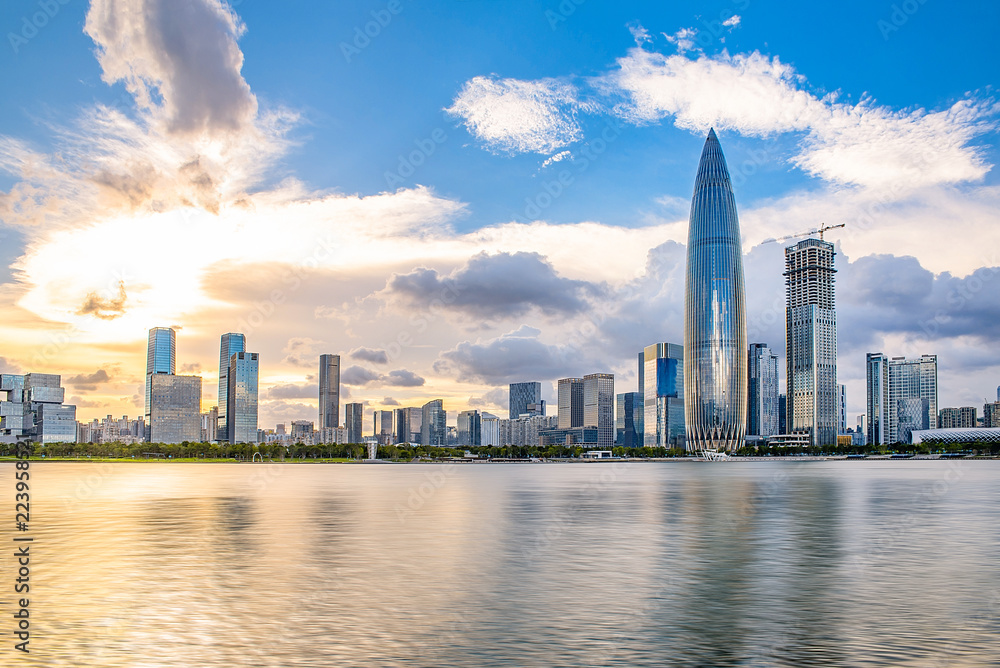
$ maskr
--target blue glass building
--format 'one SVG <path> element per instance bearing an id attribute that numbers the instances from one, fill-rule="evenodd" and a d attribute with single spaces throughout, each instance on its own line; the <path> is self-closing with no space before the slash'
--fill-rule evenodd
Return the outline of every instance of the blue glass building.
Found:
<path id="1" fill-rule="evenodd" d="M 643 417 L 643 394 L 638 392 L 617 393 L 616 430 L 616 445 L 627 448 L 642 447 L 642 441 L 640 440 Z"/>
<path id="2" fill-rule="evenodd" d="M 648 447 L 659 447 L 668 448 L 677 446 L 685 434 L 684 355 L 683 346 L 667 343 L 658 343 L 645 347 L 643 354 L 644 358 L 642 378 L 644 383 L 643 391 L 643 446 Z"/>
<path id="3" fill-rule="evenodd" d="M 544 402 L 541 398 L 541 382 L 528 382 L 510 383 L 509 388 L 509 419 L 516 419 L 524 414 L 537 415 L 545 415 Z"/>
<path id="4" fill-rule="evenodd" d="M 239 352 L 233 354 L 230 360 L 228 378 L 228 407 L 229 443 L 256 443 L 258 439 L 258 386 L 259 362 L 257 353 Z"/>
<path id="5" fill-rule="evenodd" d="M 228 413 L 228 404 L 229 390 L 228 379 L 230 367 L 230 361 L 233 355 L 246 350 L 245 335 L 238 333 L 225 333 L 221 338 L 219 372 L 218 410 L 216 439 L 221 442 L 230 441 Z"/>
<path id="6" fill-rule="evenodd" d="M 713 128 L 705 141 L 696 177 L 689 223 L 685 301 L 684 364 L 685 419 L 688 450 L 714 449 L 732 451 L 744 445 L 747 405 L 747 352 L 744 278 L 739 223 L 732 185 L 722 149 Z"/>
<path id="7" fill-rule="evenodd" d="M 174 375 L 176 368 L 176 353 L 175 334 L 174 329 L 158 327 L 150 329 L 148 334 L 145 406 L 146 425 L 150 423 L 152 399 L 151 376 L 155 374 L 161 374 Z"/>

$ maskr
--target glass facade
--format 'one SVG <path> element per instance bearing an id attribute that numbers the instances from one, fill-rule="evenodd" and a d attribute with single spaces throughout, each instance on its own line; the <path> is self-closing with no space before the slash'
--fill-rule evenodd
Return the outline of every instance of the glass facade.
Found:
<path id="1" fill-rule="evenodd" d="M 746 426 L 747 396 L 747 353 L 744 278 L 739 224 L 734 195 L 724 155 L 714 130 L 710 130 L 701 157 L 696 178 L 689 222 L 685 300 L 684 362 L 685 422 L 688 450 L 716 449 L 732 452 L 743 445 Z M 648 433 L 653 427 L 647 423 L 644 427 Z"/>
<path id="2" fill-rule="evenodd" d="M 363 404 L 357 403 L 347 403 L 345 409 L 345 425 L 348 431 L 347 437 L 348 443 L 355 444 L 363 442 Z"/>
<path id="3" fill-rule="evenodd" d="M 324 354 L 320 356 L 319 371 L 319 423 L 320 429 L 330 428 L 339 426 L 340 392 L 340 355 Z"/>
<path id="4" fill-rule="evenodd" d="M 150 421 L 149 418 L 151 414 L 151 387 L 150 376 L 154 374 L 166 374 L 171 375 L 175 374 L 176 362 L 175 331 L 170 328 L 153 328 L 148 331 L 145 409 L 147 425 Z"/>
<path id="5" fill-rule="evenodd" d="M 447 414 L 443 407 L 443 400 L 433 400 L 422 406 L 421 444 L 431 446 L 443 446 L 447 444 Z"/>
<path id="6" fill-rule="evenodd" d="M 582 426 L 584 419 L 583 378 L 565 378 L 558 381 L 558 428 L 565 429 Z"/>
<path id="7" fill-rule="evenodd" d="M 457 431 L 458 445 L 477 446 L 482 446 L 482 414 L 476 410 L 467 410 L 459 413 L 457 421 Z"/>
<path id="8" fill-rule="evenodd" d="M 257 353 L 239 352 L 232 355 L 229 366 L 229 413 L 228 418 L 229 430 L 229 443 L 256 443 L 258 438 L 257 430 L 258 422 L 258 385 L 259 361 Z"/>
<path id="9" fill-rule="evenodd" d="M 221 338 L 219 369 L 218 411 L 216 434 L 216 439 L 220 441 L 229 441 L 230 437 L 227 406 L 229 398 L 229 390 L 228 379 L 231 359 L 234 354 L 246 351 L 245 335 L 237 333 L 225 333 Z"/>
<path id="10" fill-rule="evenodd" d="M 598 373 L 584 376 L 583 383 L 584 427 L 597 428 L 598 432 L 598 446 L 603 449 L 610 449 L 614 444 L 615 433 L 614 414 L 614 374 Z"/>
<path id="11" fill-rule="evenodd" d="M 521 382 L 509 384 L 509 419 L 515 419 L 525 414 L 544 414 L 544 405 L 541 398 L 541 382 Z"/>
<path id="12" fill-rule="evenodd" d="M 889 401 L 888 360 L 883 353 L 867 353 L 866 360 L 867 398 L 866 402 L 867 418 L 867 443 L 871 445 L 884 445 L 890 443 L 888 439 L 888 405 Z"/>
<path id="13" fill-rule="evenodd" d="M 767 437 L 781 433 L 779 425 L 779 412 L 778 399 L 779 393 L 778 358 L 766 344 L 756 343 L 750 346 L 748 358 L 748 419 L 747 434 Z"/>
<path id="14" fill-rule="evenodd" d="M 617 394 L 616 427 L 616 445 L 628 448 L 641 447 L 643 444 L 640 438 L 643 415 L 643 395 L 639 392 L 630 392 Z"/>
<path id="15" fill-rule="evenodd" d="M 643 423 L 643 444 L 647 447 L 675 447 L 685 434 L 684 357 L 684 346 L 667 343 L 658 343 L 645 347 L 643 354 L 644 360 L 642 378 L 645 384 L 642 389 L 644 418 Z"/>
<path id="16" fill-rule="evenodd" d="M 149 424 L 150 442 L 161 443 L 201 442 L 201 376 L 180 376 L 169 374 L 157 373 L 148 375 L 151 389 L 151 414 Z"/>

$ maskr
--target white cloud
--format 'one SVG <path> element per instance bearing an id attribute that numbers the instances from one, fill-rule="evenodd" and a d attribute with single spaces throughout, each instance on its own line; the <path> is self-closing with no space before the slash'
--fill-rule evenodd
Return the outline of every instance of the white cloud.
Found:
<path id="1" fill-rule="evenodd" d="M 724 21 L 722 25 L 730 28 L 731 29 L 738 27 L 741 21 L 741 17 L 738 15 L 734 15 L 728 19 Z"/>
<path id="2" fill-rule="evenodd" d="M 551 153 L 581 138 L 581 129 L 575 118 L 577 110 L 583 106 L 577 98 L 577 91 L 570 84 L 552 79 L 533 81 L 479 76 L 467 81 L 447 112 L 462 120 L 469 132 L 485 143 L 490 150 L 497 152 L 523 152 Z"/>
<path id="3" fill-rule="evenodd" d="M 697 49 L 695 39 L 698 31 L 693 28 L 683 28 L 672 35 L 663 32 L 664 37 L 671 43 L 674 43 L 679 53 Z"/>

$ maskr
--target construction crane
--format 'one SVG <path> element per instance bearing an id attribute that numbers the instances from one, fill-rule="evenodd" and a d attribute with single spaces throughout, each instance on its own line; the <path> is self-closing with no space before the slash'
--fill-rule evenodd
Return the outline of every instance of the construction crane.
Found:
<path id="1" fill-rule="evenodd" d="M 842 223 L 837 225 L 824 225 L 817 229 L 799 233 L 788 235 L 778 238 L 772 238 L 766 239 L 760 243 L 763 244 L 775 242 L 782 242 L 789 239 L 805 237 L 818 233 L 821 241 L 823 241 L 825 231 L 844 227 L 847 225 Z"/>

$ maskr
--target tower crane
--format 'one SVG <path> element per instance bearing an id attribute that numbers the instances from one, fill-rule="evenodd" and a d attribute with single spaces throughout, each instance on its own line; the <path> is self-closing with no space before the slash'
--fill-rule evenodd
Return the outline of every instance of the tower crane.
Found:
<path id="1" fill-rule="evenodd" d="M 824 225 L 818 228 L 804 232 L 788 235 L 782 237 L 765 239 L 761 244 L 776 242 L 782 242 L 789 239 L 805 237 L 818 233 L 821 241 L 824 241 L 824 233 L 828 230 L 846 227 L 845 223 L 834 225 Z"/>

